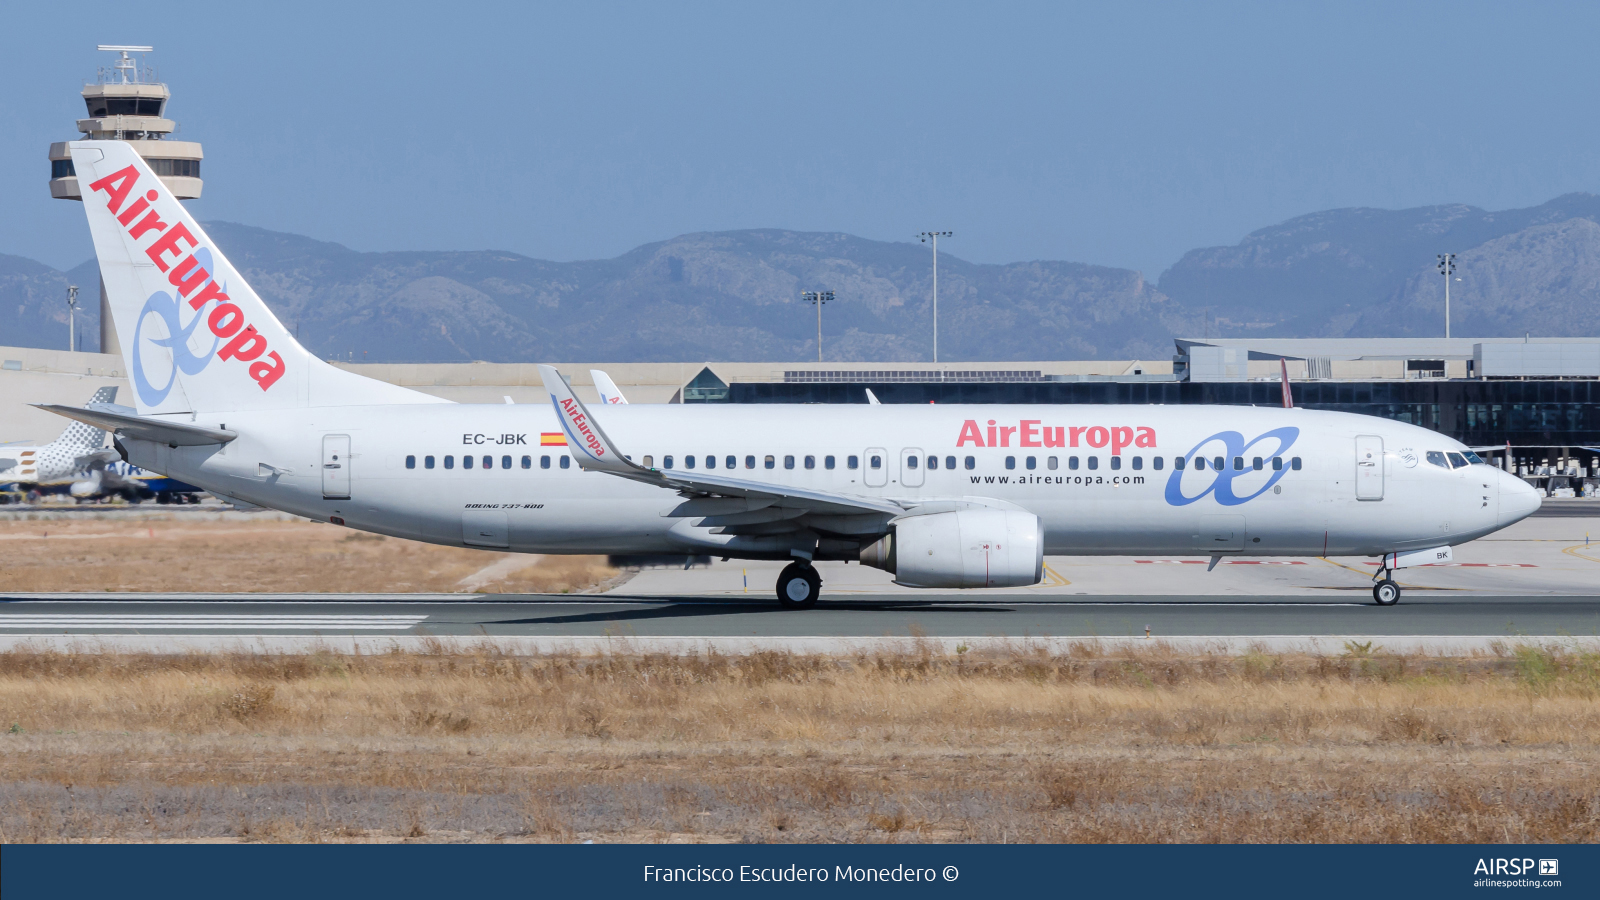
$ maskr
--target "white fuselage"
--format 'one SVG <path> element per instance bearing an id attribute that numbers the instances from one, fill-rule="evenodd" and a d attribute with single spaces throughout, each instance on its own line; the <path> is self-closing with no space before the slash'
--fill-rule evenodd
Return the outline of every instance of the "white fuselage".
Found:
<path id="1" fill-rule="evenodd" d="M 1256 556 L 1368 555 L 1457 544 L 1486 535 L 1531 513 L 1540 500 L 1527 484 L 1487 464 L 1441 467 L 1426 458 L 1466 450 L 1456 441 L 1419 427 L 1365 416 L 1298 409 L 1187 406 L 634 405 L 602 407 L 600 422 L 621 453 L 657 468 L 694 466 L 746 480 L 910 503 L 971 499 L 1032 512 L 1042 521 L 1046 553 L 1105 555 L 1227 553 Z M 172 448 L 144 441 L 124 441 L 131 462 L 240 500 L 358 529 L 428 542 L 549 553 L 723 552 L 689 521 L 665 516 L 684 498 L 658 487 L 561 464 L 566 446 L 541 446 L 541 435 L 563 432 L 549 406 L 427 404 L 261 410 L 173 417 L 238 433 L 225 445 Z"/>

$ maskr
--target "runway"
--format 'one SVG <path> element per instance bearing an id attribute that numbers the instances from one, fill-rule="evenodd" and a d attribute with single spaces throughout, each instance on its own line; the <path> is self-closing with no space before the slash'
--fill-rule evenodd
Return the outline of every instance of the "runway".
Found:
<path id="1" fill-rule="evenodd" d="M 263 599 L 242 595 L 184 599 L 142 593 L 68 599 L 19 596 L 0 598 L 0 635 L 287 635 L 318 636 L 379 635 L 426 637 L 786 638 L 977 637 L 1004 638 L 1143 638 L 1147 631 L 1157 638 L 1286 635 L 1461 636 L 1516 637 L 1600 636 L 1600 596 L 1468 596 L 1414 591 L 1396 607 L 1378 608 L 1366 595 L 1229 597 L 1213 595 L 1061 597 L 1019 595 L 923 594 L 856 594 L 824 601 L 812 610 L 787 612 L 766 598 L 597 596 L 589 600 L 560 595 L 504 595 L 494 601 L 475 596 L 362 595 L 359 600 L 321 594 Z"/>

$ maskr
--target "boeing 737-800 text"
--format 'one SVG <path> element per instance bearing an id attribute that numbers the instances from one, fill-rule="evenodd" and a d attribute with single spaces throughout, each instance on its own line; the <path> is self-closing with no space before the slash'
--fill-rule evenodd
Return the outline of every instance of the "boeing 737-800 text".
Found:
<path id="1" fill-rule="evenodd" d="M 737 558 L 792 560 L 776 585 L 780 603 L 809 607 L 820 594 L 814 560 L 855 560 L 885 569 L 901 584 L 931 589 L 1035 585 L 1047 554 L 1192 554 L 1267 557 L 1367 555 L 1383 558 L 1373 596 L 1384 606 L 1399 600 L 1391 569 L 1450 557 L 1450 546 L 1486 535 L 1531 513 L 1540 502 L 1535 490 L 1436 432 L 1384 419 L 1301 409 L 1180 406 L 852 406 L 602 405 L 596 418 L 552 367 L 540 367 L 552 405 L 461 405 L 340 370 L 306 353 L 130 146 L 123 142 L 82 141 L 70 145 L 95 246 L 134 389 L 136 416 L 52 405 L 49 409 L 114 432 L 126 461 L 243 501 L 367 531 L 435 543 L 537 553 L 705 553 Z"/>

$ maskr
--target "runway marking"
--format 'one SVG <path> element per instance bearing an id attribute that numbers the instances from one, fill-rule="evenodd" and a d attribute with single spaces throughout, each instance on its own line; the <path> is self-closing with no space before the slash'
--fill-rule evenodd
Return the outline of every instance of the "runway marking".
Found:
<path id="1" fill-rule="evenodd" d="M 1229 560 L 1222 563 L 1226 565 L 1306 565 L 1306 562 L 1298 560 Z M 1208 560 L 1178 559 L 1135 559 L 1135 564 L 1188 564 L 1201 565 L 1206 564 Z"/>
<path id="2" fill-rule="evenodd" d="M 226 615 L 49 614 L 45 615 L 10 614 L 0 616 L 0 630 L 78 629 L 155 630 L 255 629 L 278 630 L 328 629 L 373 631 L 384 630 L 407 630 L 427 619 L 428 615 Z"/>

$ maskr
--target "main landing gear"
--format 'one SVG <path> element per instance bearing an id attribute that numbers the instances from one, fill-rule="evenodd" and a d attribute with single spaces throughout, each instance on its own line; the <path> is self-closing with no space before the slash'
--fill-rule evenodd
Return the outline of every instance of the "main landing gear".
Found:
<path id="1" fill-rule="evenodd" d="M 780 606 L 786 609 L 808 609 L 815 605 L 820 594 L 821 578 L 809 561 L 797 560 L 784 568 L 777 579 L 776 592 Z"/>
<path id="2" fill-rule="evenodd" d="M 1375 577 L 1376 581 L 1373 588 L 1374 601 L 1381 606 L 1393 606 L 1399 602 L 1401 595 L 1401 587 L 1394 581 L 1390 577 L 1392 570 L 1384 567 Z"/>

